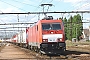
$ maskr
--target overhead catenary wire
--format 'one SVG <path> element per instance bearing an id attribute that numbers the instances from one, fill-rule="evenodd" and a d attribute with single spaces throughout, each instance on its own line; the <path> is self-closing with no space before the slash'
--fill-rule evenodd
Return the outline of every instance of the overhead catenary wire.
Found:
<path id="1" fill-rule="evenodd" d="M 8 23 L 0 24 L 1 25 L 16 25 L 27 24 L 32 24 L 30 25 L 37 23 L 35 22 L 30 22 L 32 23 L 28 22 L 30 23 Z M 90 23 L 90 22 L 79 22 L 82 23 Z M 66 23 L 70 23 L 72 22 L 68 22 Z M 74 21 L 73 23 L 75 23 Z M 84 20 L 85 20 L 85 19 L 84 18 Z"/>
<path id="2" fill-rule="evenodd" d="M 40 8 L 40 4 L 45 0 L 41 0 L 41 1 L 38 6 L 35 10 L 38 10 Z M 38 21 L 40 18 L 40 13 L 38 16 Z M 37 16 L 35 14 L 33 18 L 30 19 L 32 19 Z"/>
<path id="3" fill-rule="evenodd" d="M 40 3 L 42 3 L 44 1 L 42 0 Z M 34 15 L 33 19 L 35 17 Z M 11 4 L 10 3 L 10 5 L 11 5 Z"/>
<path id="4" fill-rule="evenodd" d="M 23 13 L 25 12 L 21 13 L 22 12 L 18 13 L 17 12 L 15 13 L 10 12 L 12 13 L 0 13 L 1 15 L 6 14 L 43 14 L 47 13 L 45 14 L 49 13 L 47 14 L 54 13 L 90 13 L 90 11 L 55 11 L 57 12 L 53 11 L 55 12 L 51 11 L 53 12 L 31 12 Z"/>
<path id="5" fill-rule="evenodd" d="M 0 20 L 4 23 L 6 22 L 1 19 Z M 4 17 L 8 17 L 9 16 L 4 15 Z M 3 12 L 4 14 L 4 12 L 0 10 L 2 14 Z M 9 17 L 10 19 L 12 19 L 10 15 Z M 13 16 L 14 16 L 14 15 L 13 14 Z M 16 16 L 15 15 L 15 17 L 16 17 Z"/>
<path id="6" fill-rule="evenodd" d="M 0 34 L 2 34 L 3 36 L 8 37 L 8 36 L 11 35 L 11 34 L 7 33 L 6 28 L 4 29 L 5 35 L 3 35 L 1 32 Z M 15 34 L 15 32 L 17 32 L 17 31 L 15 31 L 15 29 L 13 28 L 13 33 L 12 34 Z M 1 21 L 6 24 L 3 20 L 0 19 Z M 0 30 L 2 32 L 3 30 Z M 11 32 L 12 30 L 10 30 Z M 2 11 L 1 12 L 3 13 Z M 7 17 L 7 16 L 4 16 Z M 9 35 L 6 34 L 9 34 Z M 18 31 L 19 31 L 19 30 Z"/>
<path id="7" fill-rule="evenodd" d="M 85 3 L 87 3 L 81 6 L 76 9 L 77 10 L 87 7 L 89 5 L 90 7 L 90 5 L 87 0 L 83 2 Z M 82 2 L 81 0 L 79 3 Z"/>
<path id="8" fill-rule="evenodd" d="M 1 0 L 0 1 L 9 5 L 17 8 L 23 11 L 27 11 L 23 9 L 14 5 Z"/>
<path id="9" fill-rule="evenodd" d="M 18 8 L 18 7 L 11 4 L 4 1 L 2 1 L 2 2 L 10 5 L 14 7 Z M 19 9 L 23 10 L 20 8 L 19 8 Z M 3 13 L 1 10 L 0 11 Z M 34 7 L 36 7 L 35 5 Z M 29 5 L 30 5 L 30 4 L 29 3 Z"/>
<path id="10" fill-rule="evenodd" d="M 39 10 L 40 3 L 41 5 L 44 0 L 41 0 L 41 1 L 38 6 L 35 10 L 38 8 Z M 38 21 L 40 18 L 40 14 L 38 14 Z M 52 0 L 48 3 L 50 3 L 54 0 Z M 35 16 L 33 18 L 37 16 L 35 14 Z"/>
<path id="11" fill-rule="evenodd" d="M 10 30 L 12 29 L 7 30 L 3 29 L 4 30 L 0 30 L 0 31 L 4 32 L 7 31 L 5 32 L 10 31 L 11 31 L 14 32 L 12 31 L 18 32 L 16 31 L 21 31 L 23 30 L 18 30 L 14 29 L 16 30 Z"/>
<path id="12" fill-rule="evenodd" d="M 29 28 L 27 27 L 6 27 L 4 28 L 0 28 L 1 29 L 5 29 L 16 28 Z"/>
<path id="13" fill-rule="evenodd" d="M 8 4 L 17 8 L 19 7 L 17 7 L 11 4 L 4 1 L 2 1 L 0 0 L 2 2 Z M 4 12 L 0 10 L 2 14 Z M 5 23 L 4 21 L 0 19 L 1 21 Z M 18 9 L 20 9 L 23 10 L 20 8 Z M 7 17 L 7 16 L 6 15 L 6 17 Z M 10 17 L 9 16 L 9 18 L 10 18 Z"/>
<path id="14" fill-rule="evenodd" d="M 0 21 L 4 23 L 6 22 L 1 19 L 0 20 Z"/>
<path id="15" fill-rule="evenodd" d="M 52 1 L 53 1 L 54 0 L 52 0 Z"/>
<path id="16" fill-rule="evenodd" d="M 40 8 L 40 4 L 45 0 L 41 0 L 41 1 L 34 11 L 39 9 Z M 27 19 L 27 21 L 31 21 L 33 18 L 37 16 L 38 15 L 34 15 L 31 19 L 30 17 L 31 20 Z M 40 15 L 39 13 L 38 18 Z M 40 19 L 39 17 L 38 19 Z M 28 13 L 28 15 L 29 15 L 29 14 Z"/>
<path id="17" fill-rule="evenodd" d="M 1 18 L 0 21 L 3 21 L 1 22 L 5 23 Z M 1 10 L 0 11 L 3 13 Z"/>
<path id="18" fill-rule="evenodd" d="M 36 11 L 40 8 L 40 4 L 45 0 L 41 0 L 41 1 L 37 7 L 35 7 L 37 8 L 33 10 Z"/>
<path id="19" fill-rule="evenodd" d="M 16 0 L 12 0 L 14 1 L 22 4 L 28 5 L 33 7 L 37 7 L 37 6 L 29 4 L 22 2 Z"/>
<path id="20" fill-rule="evenodd" d="M 19 3 L 25 4 L 28 5 L 35 7 L 38 7 L 33 5 L 32 5 L 24 3 L 25 2 L 19 2 L 21 1 L 13 0 Z M 4 1 L 0 1 L 2 2 L 12 6 L 17 8 L 19 7 L 15 6 L 11 4 Z M 44 1 L 42 0 L 40 3 L 42 3 Z M 19 9 L 24 10 L 20 8 L 19 8 Z M 2 10 L 1 12 L 3 13 Z"/>
<path id="21" fill-rule="evenodd" d="M 10 5 L 14 7 L 16 6 L 14 6 L 11 4 L 8 5 Z M 42 0 L 40 3 L 42 3 L 44 1 Z M 3 2 L 7 4 L 9 4 L 5 2 L 5 1 Z M 34 15 L 33 19 L 35 17 Z M 25 4 L 24 2 L 23 4 Z M 16 7 L 17 8 L 17 5 Z M 3 12 L 2 11 L 2 13 L 3 13 Z M 19 22 L 19 19 L 18 20 Z"/>

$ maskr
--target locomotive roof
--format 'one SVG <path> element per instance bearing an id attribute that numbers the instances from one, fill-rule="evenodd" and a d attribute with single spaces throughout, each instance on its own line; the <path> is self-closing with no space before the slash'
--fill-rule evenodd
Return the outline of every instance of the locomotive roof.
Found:
<path id="1" fill-rule="evenodd" d="M 62 20 L 40 20 L 36 23 L 40 23 L 38 22 L 43 23 L 47 23 L 58 22 L 62 22 Z"/>

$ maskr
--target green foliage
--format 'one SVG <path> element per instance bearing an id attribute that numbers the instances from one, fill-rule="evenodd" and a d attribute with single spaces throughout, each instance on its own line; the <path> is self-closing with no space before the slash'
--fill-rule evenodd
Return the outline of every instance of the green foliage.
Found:
<path id="1" fill-rule="evenodd" d="M 66 35 L 65 39 L 67 40 L 67 35 L 66 37 L 67 29 L 67 19 L 65 17 L 63 21 L 64 22 L 65 32 L 65 37 Z"/>
<path id="2" fill-rule="evenodd" d="M 81 36 L 83 28 L 82 19 L 81 21 L 81 17 L 78 13 L 76 16 L 75 14 L 72 18 L 72 16 L 68 19 L 66 19 L 66 16 L 63 20 L 65 29 L 65 33 L 66 39 L 72 40 L 70 39 L 74 38 L 77 38 L 79 41 L 79 36 Z"/>

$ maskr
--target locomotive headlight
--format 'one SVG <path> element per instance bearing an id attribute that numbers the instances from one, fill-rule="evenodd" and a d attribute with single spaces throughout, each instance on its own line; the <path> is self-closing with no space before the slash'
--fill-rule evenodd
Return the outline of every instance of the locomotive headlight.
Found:
<path id="1" fill-rule="evenodd" d="M 47 39 L 43 39 L 43 42 L 47 42 Z"/>
<path id="2" fill-rule="evenodd" d="M 48 42 L 48 39 L 42 39 L 43 42 Z"/>
<path id="3" fill-rule="evenodd" d="M 62 41 L 62 38 L 58 38 L 57 40 L 58 42 Z"/>
<path id="4" fill-rule="evenodd" d="M 59 40 L 62 41 L 62 39 Z"/>
<path id="5" fill-rule="evenodd" d="M 44 43 L 46 40 L 43 40 Z"/>

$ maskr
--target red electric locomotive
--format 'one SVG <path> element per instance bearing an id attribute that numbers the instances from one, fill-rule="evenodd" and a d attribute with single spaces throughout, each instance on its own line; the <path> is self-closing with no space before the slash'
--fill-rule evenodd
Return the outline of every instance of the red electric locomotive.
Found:
<path id="1" fill-rule="evenodd" d="M 63 23 L 61 19 L 59 20 L 53 20 L 53 19 L 50 15 L 49 17 L 38 21 L 36 24 L 28 28 L 27 41 L 28 39 L 28 48 L 32 50 L 34 50 L 38 52 L 39 50 L 40 53 L 49 54 L 59 54 L 65 51 L 66 49 L 65 38 L 64 27 Z"/>

